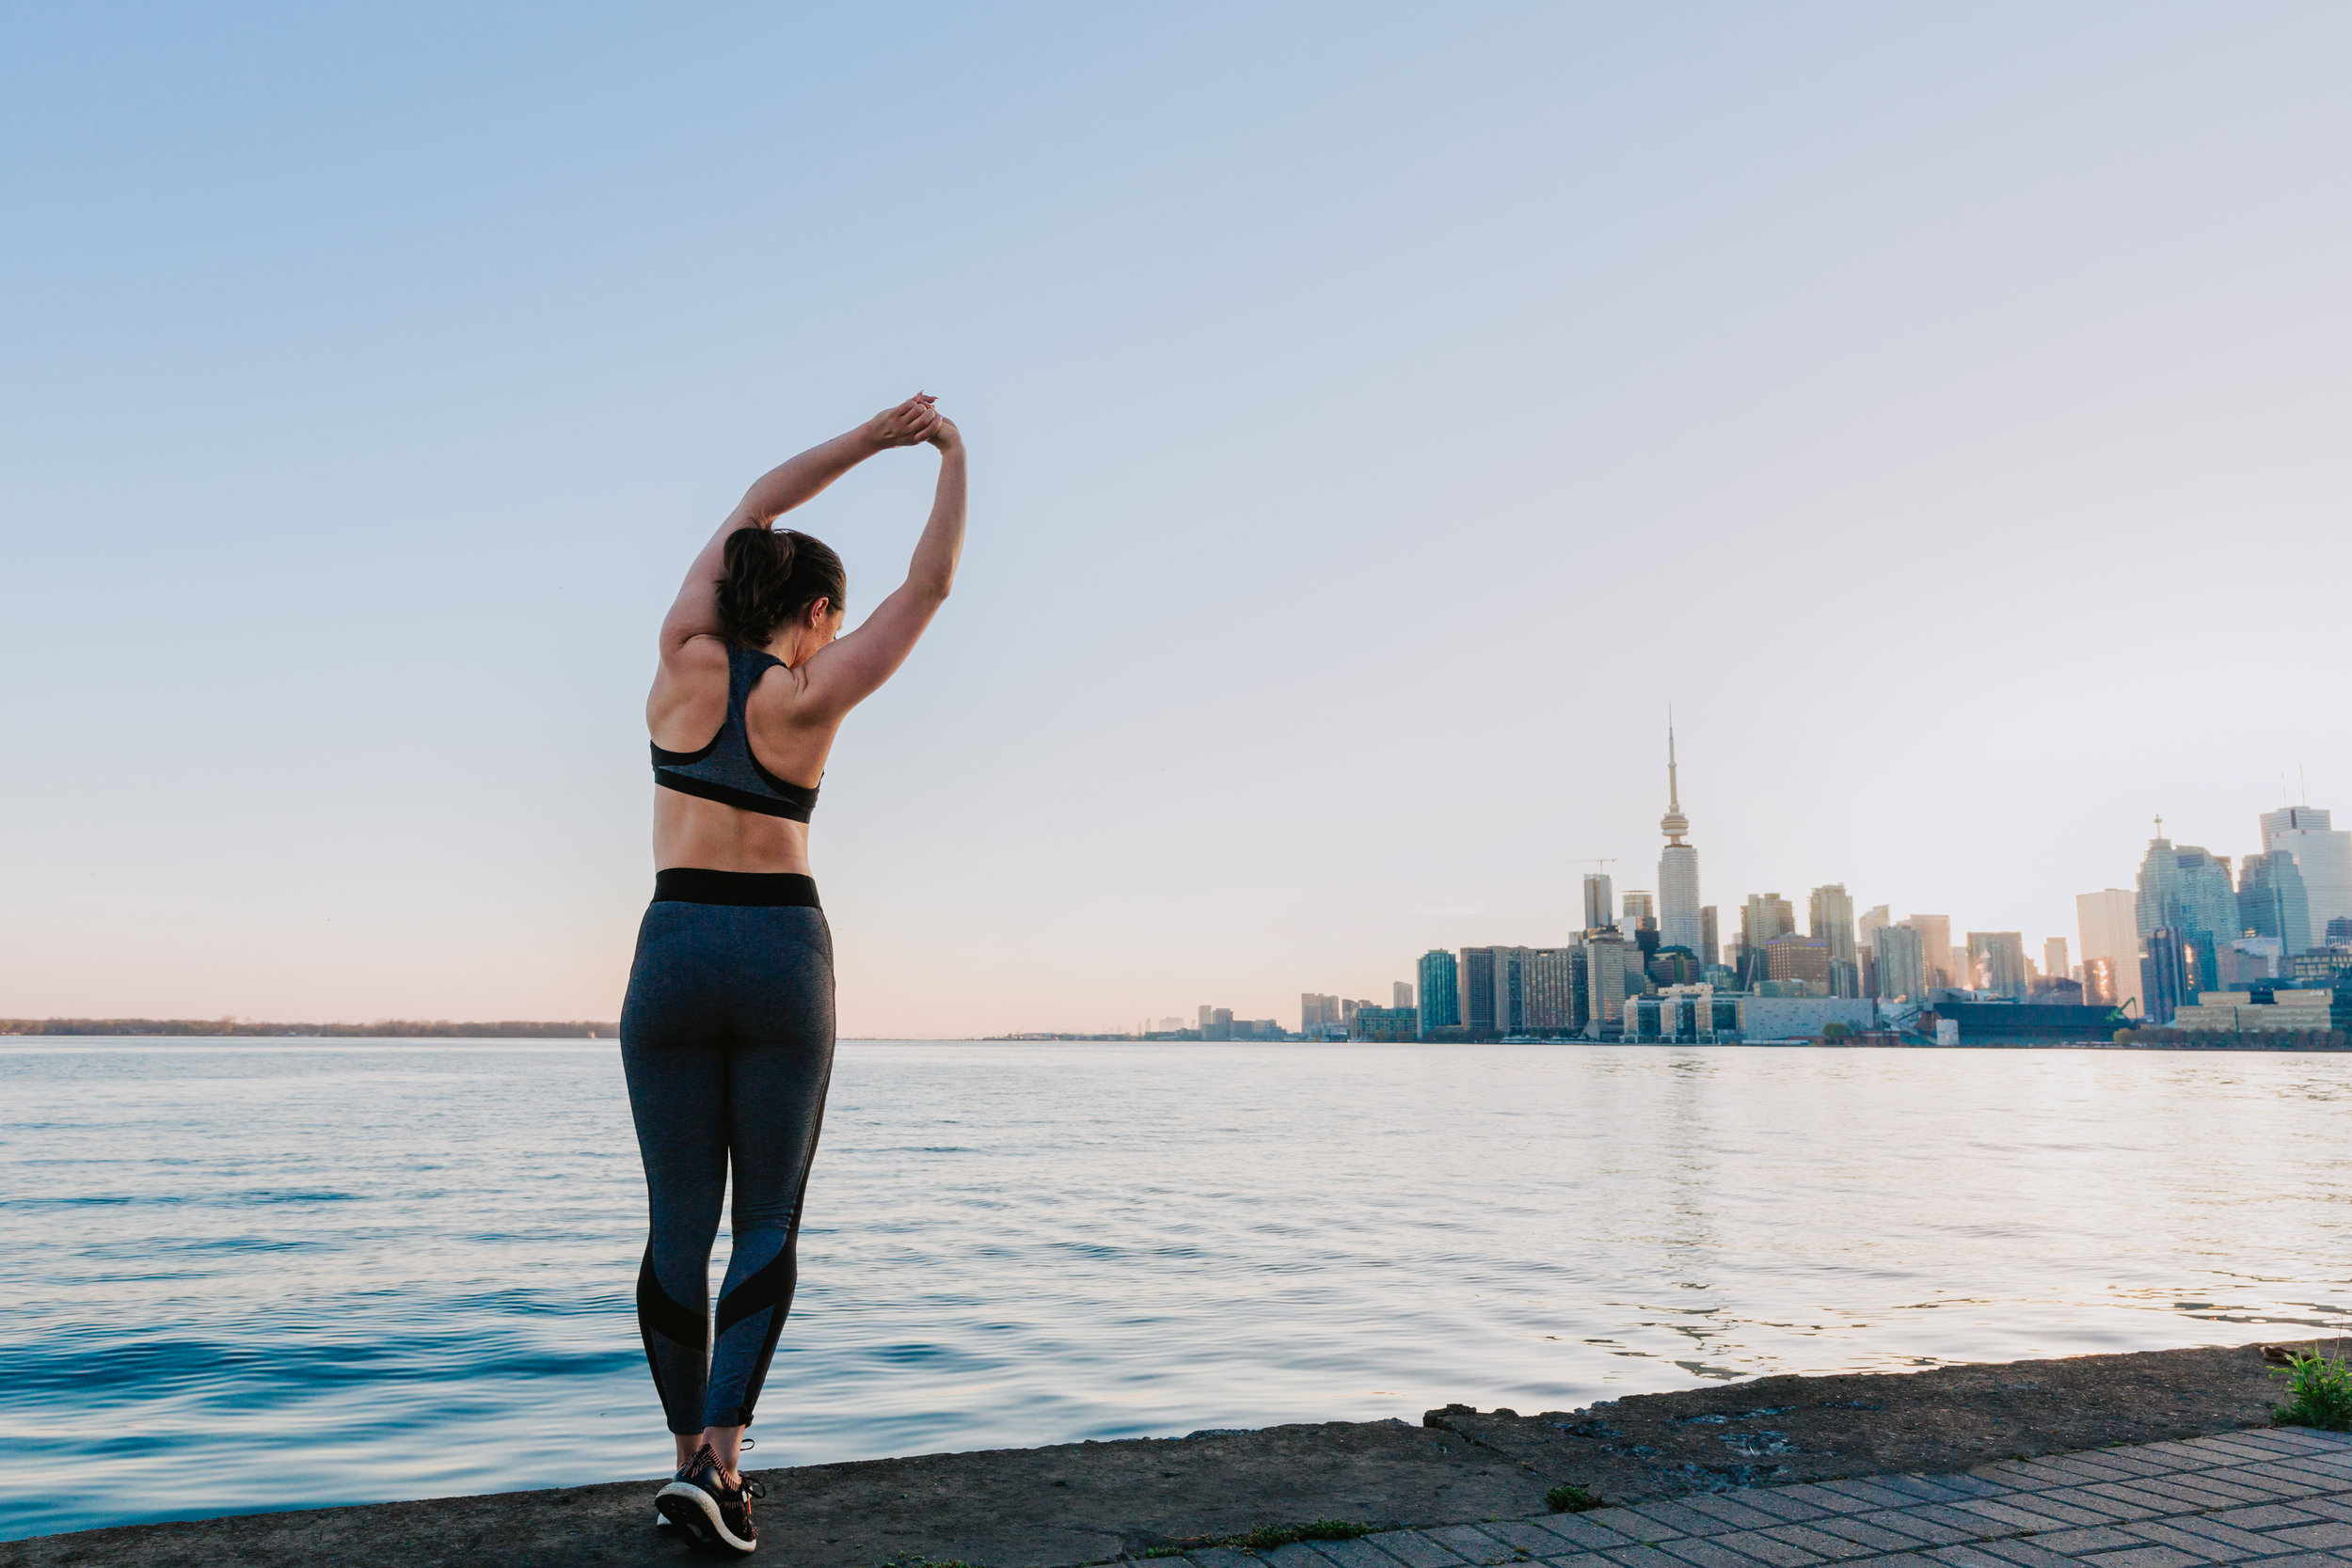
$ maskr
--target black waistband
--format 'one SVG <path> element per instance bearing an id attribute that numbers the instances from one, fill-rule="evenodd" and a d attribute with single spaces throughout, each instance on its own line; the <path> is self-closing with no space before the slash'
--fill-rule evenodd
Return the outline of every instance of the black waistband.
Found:
<path id="1" fill-rule="evenodd" d="M 659 870 L 653 900 L 736 906 L 821 908 L 812 877 L 795 873 L 747 873 L 688 867 Z"/>

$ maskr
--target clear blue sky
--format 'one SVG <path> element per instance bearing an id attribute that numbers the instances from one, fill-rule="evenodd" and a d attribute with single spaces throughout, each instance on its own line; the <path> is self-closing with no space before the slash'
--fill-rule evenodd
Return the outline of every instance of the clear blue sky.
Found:
<path id="1" fill-rule="evenodd" d="M 1619 887 L 1653 887 L 1669 699 L 1708 902 L 1842 879 L 1860 904 L 2071 939 L 2074 893 L 2128 881 L 2156 810 L 2181 840 L 2240 855 L 2300 764 L 2314 802 L 2352 813 L 2352 743 L 2341 720 L 2352 240 L 2351 10 L 2327 6 L 1093 7 L 11 8 L 0 23 L 0 531 L 8 594 L 0 1013 L 612 1017 L 650 875 L 643 696 L 655 625 L 691 550 L 762 467 L 920 387 L 961 419 L 975 454 L 972 533 L 960 591 L 906 673 L 851 720 L 829 773 L 814 854 L 841 949 L 845 1031 L 930 1034 L 1122 1023 L 1211 1001 L 1291 1021 L 1303 989 L 1381 997 L 1424 947 L 1560 941 L 1576 922 L 1577 856 L 1614 856 Z M 930 459 L 900 453 L 853 476 L 798 518 L 848 558 L 854 614 L 896 581 L 929 493 Z"/>

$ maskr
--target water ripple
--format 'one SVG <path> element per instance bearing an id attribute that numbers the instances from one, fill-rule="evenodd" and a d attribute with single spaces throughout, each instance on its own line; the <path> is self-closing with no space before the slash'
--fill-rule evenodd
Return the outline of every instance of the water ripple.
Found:
<path id="1" fill-rule="evenodd" d="M 2247 1339 L 2344 1325 L 2352 1299 L 2352 1167 L 2339 1132 L 2352 1101 L 2352 1061 L 2111 1053 L 1487 1048 L 881 1044 L 845 1043 L 803 1236 L 802 1290 L 762 1404 L 762 1458 L 789 1463 L 1418 1412 L 1453 1399 L 1536 1410 L 1701 1381 Z M 614 1049 L 594 1043 L 161 1042 L 0 1043 L 0 1267 L 12 1305 L 0 1367 L 0 1537 L 156 1517 L 582 1481 L 658 1471 L 668 1451 L 630 1312 L 644 1203 Z"/>

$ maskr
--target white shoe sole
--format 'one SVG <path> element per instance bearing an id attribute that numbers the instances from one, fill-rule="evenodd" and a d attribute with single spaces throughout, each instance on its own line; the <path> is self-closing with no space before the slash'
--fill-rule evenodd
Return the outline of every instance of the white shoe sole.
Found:
<path id="1" fill-rule="evenodd" d="M 701 1546 L 722 1545 L 745 1556 L 755 1550 L 757 1542 L 739 1539 L 726 1528 L 715 1500 L 701 1488 L 683 1481 L 672 1481 L 656 1494 L 657 1510 Z"/>

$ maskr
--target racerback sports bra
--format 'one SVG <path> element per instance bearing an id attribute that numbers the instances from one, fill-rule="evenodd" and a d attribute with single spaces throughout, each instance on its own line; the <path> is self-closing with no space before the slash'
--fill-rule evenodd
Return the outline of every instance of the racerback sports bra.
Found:
<path id="1" fill-rule="evenodd" d="M 658 785 L 756 813 L 805 822 L 809 821 L 819 788 L 800 786 L 776 777 L 758 763 L 750 746 L 744 707 L 753 687 L 768 668 L 783 664 L 776 657 L 728 643 L 729 681 L 726 713 L 717 735 L 703 749 L 690 752 L 669 752 L 656 744 L 651 747 L 654 777 Z"/>

